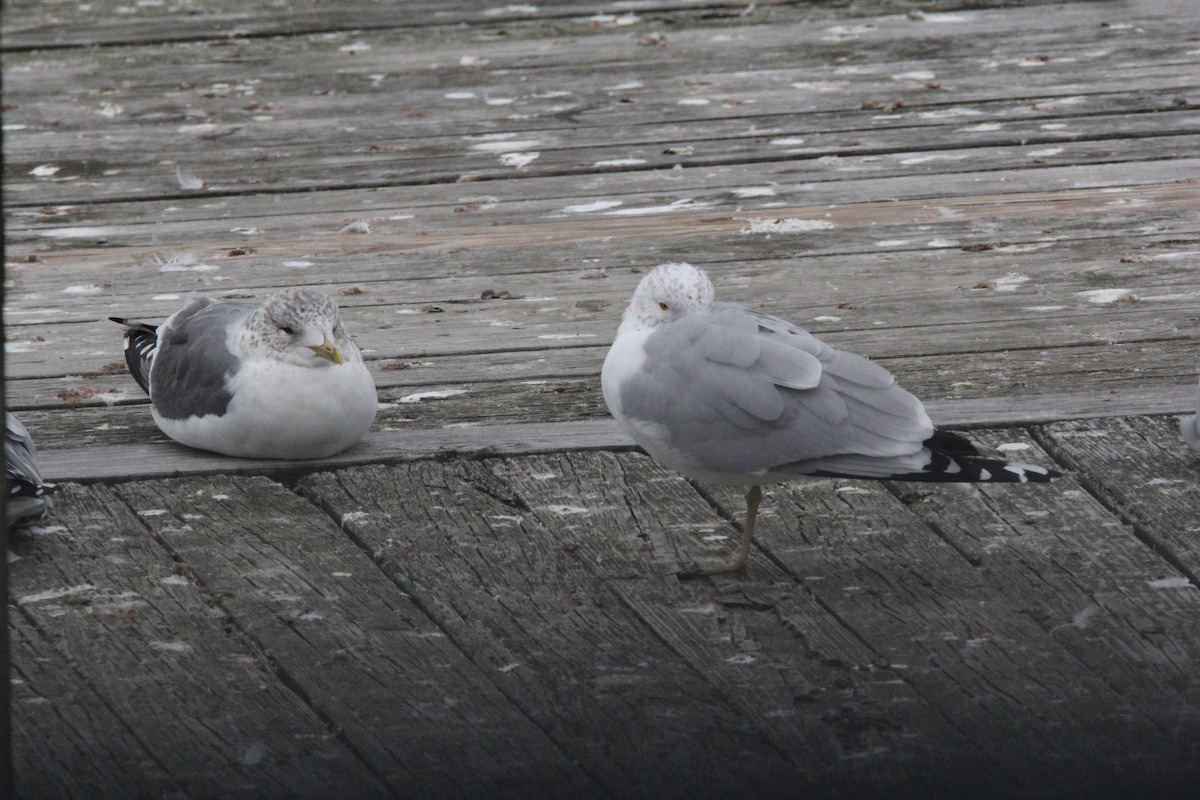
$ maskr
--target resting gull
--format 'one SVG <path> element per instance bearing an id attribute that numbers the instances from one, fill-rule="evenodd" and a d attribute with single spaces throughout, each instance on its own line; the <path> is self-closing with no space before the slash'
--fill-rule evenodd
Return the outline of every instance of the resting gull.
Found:
<path id="1" fill-rule="evenodd" d="M 37 459 L 36 448 L 29 432 L 16 416 L 6 412 L 5 448 L 5 469 L 7 489 L 6 518 L 9 528 L 37 520 L 45 512 L 47 505 L 47 496 L 57 490 L 57 486 L 42 481 Z"/>
<path id="2" fill-rule="evenodd" d="M 317 459 L 343 451 L 363 438 L 374 418 L 378 404 L 374 383 L 330 296 L 304 288 L 290 288 L 272 294 L 262 305 L 196 299 L 158 326 L 114 317 L 113 321 L 126 325 L 124 358 L 134 378 L 151 398 L 153 420 L 166 435 L 184 445 L 233 456 L 281 459 Z"/>
<path id="3" fill-rule="evenodd" d="M 714 287 L 703 270 L 683 262 L 657 266 L 639 282 L 602 369 L 603 395 L 612 414 L 632 439 L 662 464 L 699 481 L 747 487 L 747 516 L 741 544 L 733 560 L 696 570 L 702 575 L 743 569 L 749 553 L 762 486 L 807 475 L 914 481 L 985 482 L 1044 482 L 1059 474 L 1046 468 L 985 457 L 960 435 L 936 430 L 919 400 L 897 385 L 891 373 L 863 357 L 832 348 L 809 333 L 781 319 L 739 305 L 714 302 Z"/>

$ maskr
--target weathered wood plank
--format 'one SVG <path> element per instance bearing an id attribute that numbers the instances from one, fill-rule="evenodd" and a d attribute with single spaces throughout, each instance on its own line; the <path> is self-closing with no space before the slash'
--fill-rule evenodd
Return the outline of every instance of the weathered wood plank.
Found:
<path id="1" fill-rule="evenodd" d="M 374 566 L 370 557 L 346 537 L 329 517 L 281 486 L 265 480 L 218 476 L 206 479 L 123 484 L 114 491 L 142 515 L 174 557 L 184 563 L 213 594 L 237 626 L 267 654 L 284 681 L 336 727 L 347 742 L 397 796 L 474 797 L 527 797 L 531 794 L 597 797 L 595 778 L 580 770 L 544 732 L 510 704 L 498 687 L 505 677 L 492 665 L 468 661 L 442 626 Z"/>
<path id="2" fill-rule="evenodd" d="M 513 459 L 491 464 L 493 472 L 511 484 L 533 513 L 566 536 L 581 562 L 611 583 L 630 607 L 695 670 L 720 687 L 788 753 L 800 757 L 817 744 L 836 756 L 816 763 L 800 760 L 830 790 L 852 795 L 906 793 L 916 786 L 935 794 L 955 795 L 972 781 L 961 765 L 975 762 L 978 743 L 963 738 L 889 670 L 836 615 L 769 562 L 755 562 L 744 575 L 707 581 L 677 582 L 671 579 L 680 564 L 721 547 L 730 528 L 708 503 L 677 476 L 668 476 L 642 455 L 571 455 L 533 459 Z M 1006 794 L 1014 782 L 1002 769 L 995 774 L 976 775 L 977 787 Z M 678 532 L 691 529 L 703 540 L 699 549 L 683 555 L 675 547 Z"/>
<path id="3" fill-rule="evenodd" d="M 1010 115 L 1041 118 L 1064 102 L 1075 126 L 1104 108 L 1091 76 L 1104 68 L 1110 97 L 1144 96 L 1147 89 L 1179 92 L 1189 49 L 1159 2 L 1148 6 L 1157 18 L 1151 28 L 1120 26 L 1121 34 L 1093 23 L 1088 44 L 1066 24 L 1025 43 L 1055 56 L 992 50 L 981 65 L 977 41 L 1014 24 L 1004 15 L 962 15 L 930 25 L 895 16 L 832 43 L 806 20 L 749 27 L 761 47 L 740 47 L 745 27 L 718 36 L 708 29 L 678 32 L 669 48 L 639 47 L 628 34 L 587 36 L 575 41 L 499 38 L 489 42 L 448 42 L 413 56 L 411 45 L 382 39 L 348 55 L 338 37 L 315 36 L 300 53 L 296 37 L 253 42 L 253 51 L 233 53 L 247 43 L 221 42 L 215 57 L 181 60 L 172 82 L 146 85 L 146 64 L 161 60 L 162 53 L 93 51 L 55 80 L 57 85 L 79 87 L 72 96 L 50 99 L 42 91 L 16 89 L 18 116 L 28 119 L 12 127 L 10 191 L 41 194 L 33 203 L 67 203 L 93 191 L 92 199 L 143 196 L 148 191 L 179 193 L 172 166 L 182 165 L 229 192 L 356 185 L 508 176 L 515 171 L 492 164 L 475 171 L 471 164 L 495 160 L 495 140 L 472 141 L 483 150 L 444 135 L 447 122 L 472 127 L 464 136 L 533 132 L 540 157 L 528 165 L 527 175 L 596 170 L 600 160 L 640 158 L 645 168 L 675 163 L 661 152 L 664 142 L 694 147 L 683 163 L 724 163 L 762 157 L 763 137 L 794 138 L 797 129 L 779 116 L 839 109 L 846 122 L 815 119 L 803 128 L 816 138 L 807 155 L 853 154 L 854 148 L 894 153 L 911 132 L 880 140 L 866 129 L 897 124 L 959 129 L 964 118 L 989 115 L 969 105 L 1007 97 Z M 652 69 L 666 76 L 629 90 L 589 89 L 591 76 L 577 75 L 582 50 L 593 69 L 619 51 L 624 59 L 604 66 L 637 74 Z M 30 181 L 25 142 L 38 154 L 73 151 L 73 143 L 54 140 L 83 130 L 96 139 L 90 160 L 64 158 L 56 175 Z M 149 131 L 166 165 L 127 160 L 142 129 Z M 907 111 L 881 114 L 855 105 L 895 92 L 905 95 Z M 19 60 L 9 69 L 19 81 L 61 68 L 61 55 L 47 64 Z M 586 141 L 594 127 L 607 144 L 602 157 L 560 147 L 564 141 Z M 723 47 L 722 67 L 696 79 L 690 65 L 710 57 L 713 46 Z M 953 76 L 954 84 L 933 92 L 923 78 L 931 64 Z M 884 65 L 848 64 L 829 81 L 829 61 L 858 61 L 868 52 Z M 897 41 L 903 54 L 891 64 L 877 52 L 880 39 Z M 936 63 L 903 52 L 928 35 L 925 47 L 940 54 Z M 726 117 L 739 129 L 717 130 L 717 147 L 701 131 Z M 1062 13 L 1097 23 L 1096 9 L 1081 3 Z M 371 94 L 376 124 L 356 113 L 366 93 Z M 296 146 L 323 126 L 320 151 Z M 1060 141 L 1060 134 L 1043 130 L 1022 141 Z M 1179 96 L 1163 95 L 1153 109 L 1168 112 Z M 547 117 L 557 128 L 539 130 L 527 121 Z M 605 129 L 616 123 L 637 126 L 631 135 Z M 846 141 L 822 146 L 827 130 Z M 169 122 L 182 122 L 185 131 L 163 132 Z M 652 128 L 650 122 L 670 126 L 674 136 Z M 688 119 L 679 120 L 679 102 L 687 103 Z M 247 70 L 268 76 L 246 82 Z M 477 100 L 465 104 L 456 94 L 470 94 Z M 928 146 L 944 149 L 948 141 L 931 141 Z M 400 80 L 383 80 L 400 67 Z M 1038 99 L 1039 83 L 1052 93 Z M 1065 52 L 1067 31 L 1076 40 Z M 400 109 L 399 120 L 382 109 Z M 1174 48 L 1147 54 L 1151 46 Z M 752 150 L 738 151 L 739 139 Z M 106 153 L 106 137 L 116 149 Z"/>
<path id="4" fill-rule="evenodd" d="M 1170 786 L 1197 785 L 1200 780 L 1200 747 L 1188 732 L 1200 730 L 1200 684 L 1193 678 L 1200 654 L 1195 633 L 1200 629 L 1200 591 L 1155 546 L 1144 541 L 1095 499 L 1068 481 L 1059 481 L 1054 492 L 1029 492 L 1017 487 L 979 486 L 984 503 L 964 503 L 960 493 L 938 488 L 892 487 L 909 509 L 924 520 L 1020 604 L 1020 612 L 1034 620 L 1078 658 L 1083 668 L 1120 690 L 1124 701 L 1154 722 L 1153 740 L 1129 748 L 1128 757 L 1138 760 L 1138 772 L 1154 772 Z M 1040 463 L 1046 459 L 1027 437 L 1004 434 L 979 436 L 986 445 L 1006 444 L 1008 456 L 1023 459 L 1034 453 Z M 1154 441 L 1166 451 L 1176 450 L 1175 441 L 1162 442 L 1164 424 L 1154 424 L 1139 441 Z M 1104 474 L 1110 482 L 1115 473 L 1092 464 L 1087 472 L 1077 473 L 1088 487 L 1091 474 Z M 1160 495 L 1153 480 L 1142 484 L 1141 494 Z M 1116 427 L 1106 421 L 1090 425 L 1092 432 Z M 1162 516 L 1155 520 L 1155 530 L 1163 530 Z"/>
<path id="5" fill-rule="evenodd" d="M 772 489 L 757 558 L 770 557 L 792 573 L 927 701 L 935 706 L 972 741 L 988 743 L 988 765 L 1008 765 L 1020 774 L 1022 792 L 1089 793 L 1113 786 L 1126 793 L 1150 786 L 1174 795 L 1195 783 L 1197 766 L 1191 735 L 1176 739 L 1180 730 L 1196 730 L 1200 717 L 1178 707 L 1189 702 L 1191 670 L 1185 653 L 1176 663 L 1147 670 L 1141 660 L 1161 661 L 1161 648 L 1115 614 L 1109 640 L 1082 646 L 1053 625 L 1068 626 L 1116 581 L 1134 585 L 1156 572 L 1153 553 L 1138 551 L 1137 542 L 1089 553 L 1061 554 L 1051 565 L 994 553 L 975 565 L 972 554 L 943 540 L 936 506 L 952 511 L 950 542 L 961 536 L 979 537 L 981 545 L 994 544 L 998 533 L 1015 548 L 1018 535 L 1053 538 L 1058 524 L 1041 529 L 1043 516 L 1013 511 L 1050 506 L 1091 530 L 1111 530 L 1117 522 L 1082 492 L 1062 491 L 1067 479 L 1051 486 L 994 488 L 983 498 L 973 490 L 918 490 L 915 513 L 881 486 L 851 482 L 802 482 Z M 728 515 L 739 512 L 742 502 L 739 491 L 714 491 Z M 1098 562 L 1094 571 L 1080 570 L 1072 586 L 1062 560 Z M 1129 678 L 1147 672 L 1159 673 L 1144 689 L 1130 690 Z M 1178 614 L 1178 601 L 1165 598 L 1159 608 Z M 1012 719 L 1023 719 L 1019 736 L 1013 734 Z M 698 535 L 691 532 L 684 547 L 691 549 Z M 908 487 L 898 487 L 902 498 L 912 498 Z M 1068 523 L 1066 538 L 1080 533 Z"/>
<path id="6" fill-rule="evenodd" d="M 1047 449 L 1079 473 L 1081 483 L 1133 527 L 1134 532 L 1150 546 L 1165 556 L 1171 565 L 1196 586 L 1200 586 L 1200 546 L 1197 542 L 1197 510 L 1200 506 L 1200 487 L 1195 456 L 1181 440 L 1176 418 L 1117 417 L 1085 423 L 1069 421 L 1052 424 L 1040 431 L 1039 438 Z M 1172 586 L 1170 570 L 1163 570 L 1164 586 Z"/>
<path id="7" fill-rule="evenodd" d="M 441 427 L 474 422 L 489 424 L 508 417 L 521 422 L 535 406 L 540 421 L 569 421 L 608 414 L 599 404 L 599 371 L 607 349 L 606 345 L 543 351 L 460 355 L 385 362 L 373 372 L 382 402 L 377 421 L 379 428 Z M 974 353 L 967 357 L 943 354 L 875 359 L 896 375 L 898 382 L 924 401 L 994 400 L 1017 393 L 1025 397 L 1094 391 L 1099 397 L 1120 387 L 1125 404 L 1138 394 L 1149 399 L 1157 390 L 1170 394 L 1151 404 L 1156 414 L 1185 410 L 1187 398 L 1171 396 L 1194 370 L 1195 348 L 1191 338 L 1167 340 Z M 22 412 L 57 409 L 71 404 L 71 413 L 57 416 L 55 425 L 47 430 L 36 415 L 29 418 L 39 441 L 51 447 L 107 443 L 131 443 L 145 438 L 149 421 L 143 408 L 148 401 L 123 372 L 8 381 L 8 408 Z M 1058 401 L 1034 402 L 1041 413 L 1059 413 L 1066 409 L 1049 407 Z M 92 430 L 108 422 L 101 440 Z"/>
<path id="8" fill-rule="evenodd" d="M 305 493 L 328 510 L 402 588 L 435 617 L 450 639 L 476 663 L 503 674 L 502 690 L 612 796 L 691 797 L 700 794 L 790 797 L 813 787 L 806 765 L 827 755 L 807 752 L 801 763 L 778 751 L 753 723 L 727 704 L 722 690 L 698 679 L 620 600 L 619 594 L 581 565 L 553 519 L 538 520 L 520 497 L 480 462 L 453 461 L 375 467 L 315 476 L 300 483 Z"/>
<path id="9" fill-rule="evenodd" d="M 1011 167 L 1038 169 L 1064 164 L 1092 164 L 1191 157 L 1198 128 L 1194 111 L 1165 100 L 1160 107 L 1117 117 L 1088 117 L 1071 123 L 1069 134 L 1040 128 L 1053 122 L 984 135 L 970 129 L 1004 128 L 1006 122 L 986 122 L 986 114 L 949 108 L 944 114 L 959 117 L 956 127 L 870 132 L 855 128 L 845 131 L 771 126 L 772 120 L 755 119 L 748 135 L 744 118 L 734 121 L 725 137 L 707 121 L 663 124 L 663 130 L 595 131 L 595 142 L 575 131 L 526 131 L 522 140 L 514 133 L 464 135 L 456 138 L 350 140 L 338 147 L 283 144 L 310 133 L 311 125 L 281 134 L 277 152 L 264 151 L 265 143 L 251 132 L 232 134 L 219 153 L 207 142 L 166 150 L 159 161 L 132 160 L 130 142 L 118 140 L 92 149 L 86 162 L 63 157 L 48 163 L 47 153 L 66 153 L 78 135 L 58 134 L 59 141 L 33 142 L 9 153 L 7 179 L 14 197 L 34 207 L 134 200 L 148 195 L 196 196 L 180 189 L 177 171 L 204 179 L 207 196 L 394 186 L 400 184 L 515 181 L 526 182 L 544 177 L 591 174 L 616 167 L 641 171 L 715 167 L 767 159 L 812 167 L 813 175 L 840 179 L 870 175 L 918 175 Z M 51 180 L 39 176 L 39 170 L 56 169 Z"/>
<path id="10" fill-rule="evenodd" d="M 20 558 L 9 564 L 9 585 L 20 627 L 45 640 L 30 650 L 15 650 L 19 670 L 24 658 L 49 647 L 64 671 L 43 685 L 37 664 L 29 665 L 31 686 L 56 714 L 78 726 L 73 747 L 54 748 L 55 757 L 34 761 L 37 749 L 19 756 L 21 796 L 40 797 L 44 781 L 61 781 L 66 787 L 86 787 L 88 797 L 153 797 L 185 785 L 189 794 L 236 797 L 326 797 L 340 788 L 367 797 L 385 797 L 384 788 L 308 704 L 277 677 L 267 657 L 227 614 L 219 593 L 160 545 L 145 523 L 157 518 L 155 510 L 133 509 L 108 488 L 65 486 L 55 499 L 53 514 L 13 545 Z M 92 772 L 91 761 L 103 759 L 108 737 L 131 742 L 111 768 Z M 79 696 L 97 704 L 93 719 L 81 719 L 72 685 L 80 683 Z M 51 778 L 44 772 L 73 766 L 75 778 Z M 173 518 L 174 535 L 185 535 L 188 521 Z M 111 730 L 99 726 L 110 713 L 121 721 Z M 155 529 L 172 527 L 162 519 Z"/>
<path id="11" fill-rule="evenodd" d="M 245 474 L 292 475 L 353 465 L 453 457 L 632 448 L 632 442 L 607 415 L 596 387 L 592 387 L 586 419 L 580 419 L 578 406 L 571 408 L 566 421 L 498 424 L 470 424 L 440 428 L 396 428 L 376 431 L 345 453 L 315 462 L 287 462 L 230 458 L 188 449 L 169 441 L 154 429 L 145 410 L 130 409 L 127 415 L 106 415 L 92 408 L 78 411 L 95 424 L 78 427 L 92 432 L 82 441 L 53 440 L 57 446 L 39 452 L 43 475 L 48 480 L 115 481 L 144 479 L 178 475 Z M 1010 426 L 1136 414 L 1177 414 L 1195 408 L 1194 383 L 1167 388 L 1127 386 L 1104 393 L 1013 395 L 975 399 L 931 401 L 925 404 L 935 422 L 944 427 Z M 24 413 L 36 438 L 62 418 L 54 412 Z M 120 443 L 108 444 L 111 427 L 117 429 L 112 440 Z M 131 428 L 127 435 L 119 428 L 126 422 Z M 432 410 L 428 419 L 441 415 Z"/>
<path id="12" fill-rule="evenodd" d="M 567 0 L 545 4 L 473 7 L 469 2 L 451 6 L 435 0 L 431 2 L 407 2 L 401 7 L 373 4 L 345 4 L 334 10 L 318 3 L 290 2 L 287 15 L 267 14 L 239 3 L 205 3 L 180 16 L 177 8 L 144 4 L 136 7 L 120 6 L 124 11 L 97 14 L 94 5 L 90 14 L 63 7 L 47 17 L 39 16 L 40 6 L 22 2 L 6 16 L 5 32 L 9 47 L 36 48 L 80 46 L 101 43 L 109 46 L 131 42 L 187 41 L 193 39 L 269 36 L 323 31 L 422 28 L 433 26 L 473 26 L 516 22 L 532 19 L 577 19 L 586 26 L 590 17 L 595 27 L 616 26 L 616 22 L 597 12 L 598 3 Z M 637 5 L 644 14 L 695 9 L 735 17 L 745 9 L 742 0 L 656 0 Z M 764 10 L 784 0 L 762 0 Z M 613 3 L 615 12 L 624 11 L 620 3 Z M 1022 0 L 1031 4 L 1045 0 Z M 115 4 L 97 3 L 101 7 Z"/>
<path id="13" fill-rule="evenodd" d="M 162 796 L 180 790 L 180 786 L 156 758 L 153 745 L 147 747 L 88 681 L 82 679 L 68 656 L 56 650 L 54 641 L 33 627 L 17 605 L 10 605 L 7 617 L 11 657 L 13 754 L 17 798 L 73 797 L 121 800 L 143 796 Z M 130 786 L 136 780 L 138 791 Z"/>
<path id="14" fill-rule="evenodd" d="M 304 480 L 302 487 L 334 514 L 348 516 L 347 529 L 371 548 L 407 591 L 439 612 L 452 636 L 477 660 L 511 665 L 511 692 L 562 741 L 573 742 L 585 769 L 609 776 L 609 791 L 690 796 L 696 791 L 793 797 L 810 785 L 873 789 L 909 772 L 908 757 L 933 748 L 931 741 L 912 745 L 913 731 L 860 731 L 844 716 L 846 706 L 912 702 L 871 681 L 856 682 L 845 665 L 831 664 L 812 651 L 797 664 L 767 648 L 773 644 L 791 653 L 796 636 L 748 600 L 733 592 L 717 596 L 703 583 L 681 584 L 640 553 L 639 535 L 624 523 L 625 492 L 653 497 L 652 514 L 641 526 L 678 524 L 677 514 L 712 513 L 702 501 L 684 510 L 673 492 L 664 492 L 612 454 L 558 456 L 345 471 Z M 853 649 L 833 619 L 810 607 L 815 619 L 812 641 L 837 641 L 840 653 Z M 545 704 L 569 691 L 575 699 L 568 709 L 547 709 Z M 607 746 L 596 749 L 596 726 L 606 731 Z M 913 770 L 925 778 L 932 771 L 923 765 Z"/>

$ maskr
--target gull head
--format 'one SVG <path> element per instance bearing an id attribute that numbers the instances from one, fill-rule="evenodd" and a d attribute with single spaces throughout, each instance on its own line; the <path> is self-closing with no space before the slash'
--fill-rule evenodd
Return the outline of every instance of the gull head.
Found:
<path id="1" fill-rule="evenodd" d="M 683 262 L 662 264 L 655 267 L 641 280 L 625 313 L 624 321 L 648 329 L 671 322 L 689 313 L 705 312 L 711 309 L 714 299 L 714 287 L 704 270 Z"/>
<path id="2" fill-rule="evenodd" d="M 251 314 L 245 323 L 253 344 L 266 350 L 275 358 L 299 366 L 318 368 L 342 364 L 349 351 L 357 352 L 344 327 L 336 303 L 327 295 L 305 288 L 290 288 L 272 294 L 265 303 Z"/>

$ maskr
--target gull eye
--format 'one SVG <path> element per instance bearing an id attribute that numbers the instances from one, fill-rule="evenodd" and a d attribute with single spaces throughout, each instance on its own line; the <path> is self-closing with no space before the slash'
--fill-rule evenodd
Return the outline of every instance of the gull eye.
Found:
<path id="1" fill-rule="evenodd" d="M 293 328 L 289 326 L 280 326 L 280 330 L 284 333 L 290 336 L 295 334 L 295 332 Z"/>
<path id="2" fill-rule="evenodd" d="M 670 310 L 669 309 L 669 305 L 665 302 L 659 302 L 659 306 L 661 310 L 666 311 Z"/>

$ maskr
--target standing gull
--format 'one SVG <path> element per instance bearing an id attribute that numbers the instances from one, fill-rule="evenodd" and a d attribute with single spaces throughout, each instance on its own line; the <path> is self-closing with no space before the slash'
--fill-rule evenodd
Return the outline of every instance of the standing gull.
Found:
<path id="1" fill-rule="evenodd" d="M 1059 474 L 1041 467 L 986 458 L 964 437 L 935 429 L 920 400 L 897 385 L 891 373 L 863 357 L 834 349 L 809 333 L 781 319 L 739 305 L 714 302 L 714 287 L 703 270 L 683 262 L 657 266 L 639 282 L 602 369 L 602 390 L 609 409 L 627 433 L 657 461 L 699 481 L 750 487 L 746 495 L 747 517 L 741 544 L 733 560 L 697 570 L 702 575 L 743 569 L 749 553 L 762 486 L 807 475 L 915 481 L 983 482 L 1044 482 Z"/>
<path id="2" fill-rule="evenodd" d="M 1182 437 L 1189 447 L 1195 452 L 1200 453 L 1200 385 L 1197 386 L 1197 414 L 1181 418 L 1179 424 Z"/>
<path id="3" fill-rule="evenodd" d="M 6 521 L 10 528 L 34 521 L 45 512 L 47 505 L 47 496 L 57 490 L 57 485 L 43 483 L 40 473 L 35 445 L 26 427 L 11 413 L 6 413 L 6 423 L 4 449 L 5 457 L 5 472 L 7 488 L 6 511 Z"/>
<path id="4" fill-rule="evenodd" d="M 231 456 L 285 459 L 317 459 L 340 453 L 363 438 L 374 418 L 378 405 L 374 383 L 357 347 L 345 329 L 334 301 L 325 295 L 305 288 L 289 288 L 273 294 L 260 306 L 198 298 L 158 326 L 111 317 L 125 326 L 125 360 L 134 378 L 151 398 L 153 420 L 166 435 L 182 444 Z"/>

